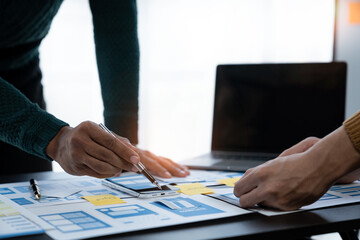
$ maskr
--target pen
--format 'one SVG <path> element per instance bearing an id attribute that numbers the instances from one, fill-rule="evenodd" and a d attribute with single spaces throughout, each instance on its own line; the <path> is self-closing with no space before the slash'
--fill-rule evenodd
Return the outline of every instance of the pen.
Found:
<path id="1" fill-rule="evenodd" d="M 140 161 L 138 164 L 133 164 L 138 170 L 141 174 L 142 174 L 153 184 L 157 186 L 160 190 L 162 189 L 159 183 L 158 182 L 152 175 L 145 167 Z M 99 126 L 104 130 L 110 134 L 114 137 L 116 138 L 116 137 L 104 124 L 100 123 Z"/>
<path id="2" fill-rule="evenodd" d="M 33 192 L 36 199 L 39 200 L 41 199 L 41 195 L 40 190 L 37 184 L 36 180 L 32 179 L 30 179 L 30 186 Z"/>

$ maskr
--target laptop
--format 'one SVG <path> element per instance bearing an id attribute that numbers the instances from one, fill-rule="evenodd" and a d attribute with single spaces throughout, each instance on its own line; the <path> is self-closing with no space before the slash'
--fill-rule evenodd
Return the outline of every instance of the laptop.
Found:
<path id="1" fill-rule="evenodd" d="M 345 114 L 346 73 L 347 66 L 345 62 L 333 62 L 329 63 L 274 64 L 218 65 L 216 73 L 215 101 L 214 105 L 211 152 L 207 154 L 181 162 L 193 169 L 244 171 L 275 158 L 283 151 L 309 136 L 323 137 L 340 126 L 344 120 Z"/>

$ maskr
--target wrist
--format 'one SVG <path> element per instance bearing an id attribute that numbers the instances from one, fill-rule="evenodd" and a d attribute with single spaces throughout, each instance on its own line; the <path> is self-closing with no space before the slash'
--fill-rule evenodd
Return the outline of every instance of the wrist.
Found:
<path id="1" fill-rule="evenodd" d="M 319 169 L 323 174 L 324 180 L 330 182 L 334 182 L 346 174 L 355 170 L 360 167 L 360 154 L 355 148 L 345 130 L 343 126 L 337 129 L 325 137 L 315 145 L 310 151 L 313 152 L 317 155 L 317 157 L 319 164 Z"/>
<path id="2" fill-rule="evenodd" d="M 68 126 L 63 126 L 65 127 L 62 127 L 52 140 L 51 140 L 46 148 L 46 155 L 55 160 L 58 152 L 60 149 L 61 143 L 64 138 L 64 137 L 72 128 Z"/>
<path id="3" fill-rule="evenodd" d="M 346 120 L 343 124 L 343 126 L 345 130 L 355 149 L 360 153 L 360 111 L 359 111 L 351 117 Z"/>

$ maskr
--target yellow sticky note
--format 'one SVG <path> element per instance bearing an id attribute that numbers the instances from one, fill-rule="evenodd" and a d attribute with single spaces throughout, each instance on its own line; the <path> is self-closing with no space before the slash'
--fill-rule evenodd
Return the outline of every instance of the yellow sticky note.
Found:
<path id="1" fill-rule="evenodd" d="M 229 178 L 225 179 L 217 180 L 218 182 L 226 185 L 232 187 L 234 187 L 234 184 L 241 178 Z"/>
<path id="2" fill-rule="evenodd" d="M 349 23 L 356 24 L 360 24 L 360 2 L 350 2 L 349 5 Z"/>
<path id="3" fill-rule="evenodd" d="M 125 201 L 113 195 L 109 194 L 104 194 L 106 195 L 99 195 L 87 196 L 83 196 L 82 198 L 90 202 L 96 206 L 107 205 L 115 204 L 126 203 Z"/>
<path id="4" fill-rule="evenodd" d="M 203 185 L 199 183 L 190 183 L 192 184 L 187 184 L 177 185 L 176 187 L 180 188 L 179 192 L 183 193 L 187 195 L 205 194 L 210 194 L 215 192 L 211 189 L 207 188 Z"/>

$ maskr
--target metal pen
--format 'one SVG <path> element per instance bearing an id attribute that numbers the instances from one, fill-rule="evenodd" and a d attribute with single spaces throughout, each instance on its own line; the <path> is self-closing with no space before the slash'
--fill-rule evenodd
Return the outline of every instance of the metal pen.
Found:
<path id="1" fill-rule="evenodd" d="M 36 199 L 39 200 L 41 199 L 41 195 L 40 190 L 37 184 L 36 180 L 32 179 L 30 179 L 30 186 L 33 192 Z"/>
<path id="2" fill-rule="evenodd" d="M 156 179 L 153 176 L 145 167 L 140 161 L 138 164 L 133 164 L 138 170 L 138 171 L 146 177 L 152 184 L 157 186 L 160 190 L 162 189 L 160 185 Z M 116 138 L 116 137 L 104 124 L 100 123 L 99 126 L 104 130 L 110 134 L 114 137 Z"/>

